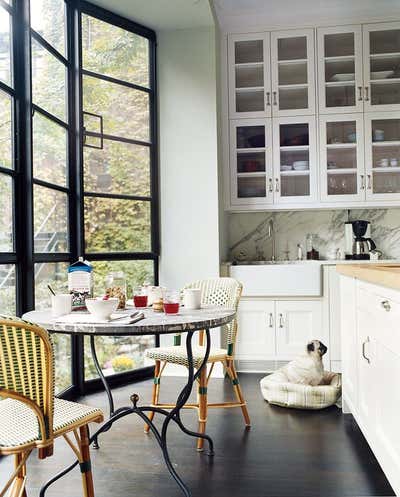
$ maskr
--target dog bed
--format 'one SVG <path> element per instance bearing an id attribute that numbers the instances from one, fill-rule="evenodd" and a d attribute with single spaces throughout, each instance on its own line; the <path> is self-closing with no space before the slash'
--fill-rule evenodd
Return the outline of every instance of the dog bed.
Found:
<path id="1" fill-rule="evenodd" d="M 283 407 L 305 409 L 322 409 L 337 404 L 341 396 L 341 374 L 330 372 L 324 372 L 323 384 L 316 386 L 305 385 L 290 383 L 284 370 L 279 370 L 263 378 L 260 382 L 261 391 L 265 400 L 272 404 L 278 405 Z"/>

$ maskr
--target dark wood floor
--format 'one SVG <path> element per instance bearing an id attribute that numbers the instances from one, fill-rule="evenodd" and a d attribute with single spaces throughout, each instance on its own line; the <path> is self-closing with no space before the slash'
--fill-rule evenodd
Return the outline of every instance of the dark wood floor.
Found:
<path id="1" fill-rule="evenodd" d="M 169 438 L 172 458 L 177 469 L 191 488 L 194 497 L 283 497 L 386 496 L 394 494 L 369 447 L 351 416 L 343 416 L 336 407 L 317 412 L 290 410 L 270 406 L 261 398 L 258 382 L 261 375 L 241 375 L 241 382 L 248 401 L 252 424 L 251 431 L 245 431 L 240 410 L 212 410 L 209 414 L 208 432 L 214 439 L 216 447 L 215 457 L 210 459 L 206 454 L 196 452 L 193 439 L 182 434 L 175 426 L 171 427 Z M 167 472 L 159 450 L 152 437 L 144 434 L 141 420 L 128 416 L 102 437 L 100 451 L 92 451 L 96 493 L 96 497 L 180 497 L 181 493 Z M 56 446 L 55 456 L 45 461 L 32 457 L 28 469 L 28 497 L 37 496 L 41 483 L 74 459 L 61 439 Z M 81 497 L 80 473 L 76 470 L 61 480 L 48 491 L 47 496 Z M 118 406 L 124 404 L 131 393 L 138 392 L 142 402 L 149 402 L 151 382 L 148 381 L 114 390 Z M 214 399 L 230 398 L 230 383 L 224 380 L 214 380 L 209 390 Z M 162 400 L 171 400 L 183 381 L 176 378 L 165 378 L 162 387 Z M 96 394 L 81 400 L 89 404 L 105 407 L 104 394 Z M 4 482 L 11 465 L 9 458 L 3 458 L 0 463 L 0 481 Z M 184 418 L 186 425 L 195 427 L 195 412 L 185 411 Z"/>

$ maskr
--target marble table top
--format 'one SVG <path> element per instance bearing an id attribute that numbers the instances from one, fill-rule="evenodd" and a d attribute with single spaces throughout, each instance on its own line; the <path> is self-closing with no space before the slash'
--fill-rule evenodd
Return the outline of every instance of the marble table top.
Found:
<path id="1" fill-rule="evenodd" d="M 143 310 L 145 318 L 131 325 L 123 320 L 107 322 L 83 322 L 88 320 L 89 313 L 74 313 L 73 322 L 69 316 L 53 317 L 50 309 L 39 311 L 31 311 L 24 314 L 23 319 L 41 326 L 50 332 L 56 333 L 90 335 L 113 336 L 168 334 L 215 328 L 227 324 L 234 319 L 236 312 L 231 309 L 216 307 L 207 307 L 197 310 L 186 310 L 182 307 L 177 315 L 167 315 L 163 313 L 157 313 L 150 309 Z M 132 309 L 120 312 L 125 313 L 127 317 L 132 313 Z M 82 316 L 82 322 L 77 322 L 78 316 Z"/>

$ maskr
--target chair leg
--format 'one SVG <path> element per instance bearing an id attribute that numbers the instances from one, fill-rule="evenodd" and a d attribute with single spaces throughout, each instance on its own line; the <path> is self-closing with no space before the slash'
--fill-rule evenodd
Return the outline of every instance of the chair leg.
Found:
<path id="1" fill-rule="evenodd" d="M 246 426 L 251 426 L 251 423 L 247 407 L 239 382 L 238 376 L 233 361 L 229 360 L 227 363 L 226 369 L 231 380 L 235 394 L 239 403 L 243 405 L 241 407 Z"/>
<path id="2" fill-rule="evenodd" d="M 158 403 L 160 386 L 161 370 L 160 366 L 162 361 L 156 360 L 155 363 L 154 380 L 152 392 L 152 405 L 156 405 Z M 145 424 L 144 431 L 145 433 L 149 433 L 151 427 L 147 424 Z M 153 419 L 155 414 L 154 412 L 150 412 L 149 411 L 148 416 L 151 422 Z"/>
<path id="3" fill-rule="evenodd" d="M 80 464 L 84 497 L 95 497 L 94 490 L 93 479 L 92 475 L 90 454 L 89 443 L 89 436 L 88 425 L 84 425 L 79 428 L 79 432 L 80 438 L 79 447 L 82 461 Z"/>
<path id="4" fill-rule="evenodd" d="M 198 411 L 198 418 L 199 422 L 198 429 L 198 433 L 204 434 L 205 433 L 207 418 L 207 369 L 208 368 L 204 367 L 201 372 L 199 377 L 198 396 L 198 402 L 199 406 Z M 204 444 L 204 439 L 198 437 L 197 442 L 197 450 L 202 452 Z"/>
<path id="5" fill-rule="evenodd" d="M 26 477 L 26 466 L 25 462 L 18 471 L 18 468 L 26 455 L 23 453 L 18 453 L 20 454 L 15 454 L 14 459 L 14 466 L 17 473 L 15 474 L 9 495 L 9 497 L 27 497 L 25 485 Z M 7 488 L 7 484 L 6 488 L 0 491 L 0 495 L 5 495 Z"/>

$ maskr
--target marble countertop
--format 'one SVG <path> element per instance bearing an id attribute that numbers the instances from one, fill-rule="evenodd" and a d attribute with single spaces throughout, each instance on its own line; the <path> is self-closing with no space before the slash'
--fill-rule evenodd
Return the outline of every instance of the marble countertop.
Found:
<path id="1" fill-rule="evenodd" d="M 358 260 L 357 263 L 346 265 L 341 264 L 337 265 L 337 269 L 338 273 L 371 283 L 378 285 L 383 286 L 397 290 L 400 290 L 400 263 L 376 264 L 364 265 L 366 264 L 358 264 Z"/>
<path id="2" fill-rule="evenodd" d="M 287 261 L 275 261 L 275 263 L 271 263 L 270 261 L 266 261 L 265 265 L 269 265 L 290 264 L 309 264 L 332 265 L 355 265 L 353 264 L 362 265 L 377 265 L 394 264 L 399 263 L 400 265 L 400 260 L 396 259 L 383 259 L 375 261 L 371 260 L 349 260 L 340 259 L 336 260 L 305 260 L 297 261 L 299 260 Z M 263 265 L 263 261 L 253 261 L 249 264 L 248 261 L 245 263 L 237 262 L 234 264 L 230 261 L 226 262 L 223 262 L 222 265 L 231 266 L 233 265 Z"/>

